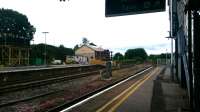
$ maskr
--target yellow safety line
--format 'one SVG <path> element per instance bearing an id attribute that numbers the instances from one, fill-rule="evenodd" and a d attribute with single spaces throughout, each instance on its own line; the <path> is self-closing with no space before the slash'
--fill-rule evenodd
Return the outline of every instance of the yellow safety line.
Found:
<path id="1" fill-rule="evenodd" d="M 112 103 L 118 99 L 123 95 L 130 90 L 130 88 L 135 87 L 133 86 L 137 86 L 135 85 L 137 84 L 143 79 L 141 79 L 139 80 L 135 83 L 129 88 L 122 92 L 122 93 L 110 101 L 98 110 L 95 112 L 103 112 L 101 111 L 105 110 L 105 108 L 112 104 Z"/>
<path id="2" fill-rule="evenodd" d="M 121 104 L 132 94 L 146 81 L 152 76 L 152 74 L 154 74 L 156 70 L 155 69 L 153 73 L 151 72 L 150 75 L 147 75 L 143 78 L 139 80 L 130 87 L 124 91 L 119 95 L 110 101 L 102 107 L 95 112 L 114 112 L 120 105 Z M 115 104 L 112 104 L 116 102 L 115 101 L 119 100 L 120 97 L 122 97 L 122 99 L 120 99 L 120 101 Z M 111 106 L 110 107 L 110 108 L 107 107 Z M 109 109 L 108 111 L 106 110 Z"/>

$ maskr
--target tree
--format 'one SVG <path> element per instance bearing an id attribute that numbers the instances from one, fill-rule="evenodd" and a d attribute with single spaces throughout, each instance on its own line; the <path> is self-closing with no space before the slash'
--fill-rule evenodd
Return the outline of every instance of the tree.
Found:
<path id="1" fill-rule="evenodd" d="M 87 38 L 83 37 L 82 42 L 85 46 L 86 45 L 90 42 L 89 41 Z"/>
<path id="2" fill-rule="evenodd" d="M 59 47 L 60 49 L 64 49 L 65 48 L 64 45 L 61 44 Z"/>
<path id="3" fill-rule="evenodd" d="M 125 58 L 128 59 L 139 59 L 143 60 L 143 61 L 147 59 L 147 55 L 146 51 L 142 48 L 138 48 L 134 49 L 128 49 L 125 53 Z"/>
<path id="4" fill-rule="evenodd" d="M 66 57 L 66 55 L 74 55 L 74 51 L 70 48 L 67 48 L 63 46 L 65 45 L 60 45 L 59 50 L 60 54 L 59 52 L 60 56 L 59 54 L 59 59 L 63 60 L 64 61 Z"/>
<path id="5" fill-rule="evenodd" d="M 76 44 L 73 49 L 75 51 L 79 48 L 78 44 Z"/>
<path id="6" fill-rule="evenodd" d="M 120 61 L 124 59 L 124 57 L 121 53 L 117 52 L 113 57 L 113 61 L 114 60 Z"/>
<path id="7" fill-rule="evenodd" d="M 10 9 L 0 9 L 0 38 L 3 34 L 3 36 L 15 38 L 17 37 L 20 38 L 25 38 L 29 40 L 31 40 L 32 39 L 34 34 L 36 30 L 34 27 L 35 26 L 32 26 L 28 20 L 27 16 L 20 13 L 16 11 L 14 11 Z"/>
<path id="8" fill-rule="evenodd" d="M 68 55 L 74 55 L 74 50 L 70 48 L 67 48 L 63 45 L 58 46 L 60 47 L 50 46 L 52 45 L 47 45 L 47 61 L 50 62 L 53 60 L 51 59 L 58 59 L 64 61 L 67 54 Z M 44 59 L 44 52 L 45 44 L 40 44 L 36 45 L 31 45 L 31 54 L 30 56 L 32 60 L 36 59 L 37 58 Z"/>

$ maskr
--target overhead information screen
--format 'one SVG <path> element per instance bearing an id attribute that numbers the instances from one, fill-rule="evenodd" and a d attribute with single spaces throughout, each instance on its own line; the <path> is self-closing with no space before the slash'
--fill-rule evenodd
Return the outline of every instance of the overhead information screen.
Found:
<path id="1" fill-rule="evenodd" d="M 115 16 L 119 16 L 135 14 L 139 14 L 155 12 L 165 11 L 165 6 L 166 0 L 106 0 L 106 8 L 105 13 L 106 17 Z"/>

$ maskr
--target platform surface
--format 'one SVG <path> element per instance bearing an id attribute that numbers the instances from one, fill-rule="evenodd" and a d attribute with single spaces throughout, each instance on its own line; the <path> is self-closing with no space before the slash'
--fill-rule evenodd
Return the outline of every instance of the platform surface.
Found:
<path id="1" fill-rule="evenodd" d="M 127 88 L 127 93 L 122 96 L 124 98 L 120 98 L 120 100 L 109 109 L 108 112 L 190 112 L 191 110 L 189 106 L 189 102 L 188 97 L 185 90 L 180 87 L 179 84 L 171 80 L 170 68 L 168 67 L 162 71 L 163 70 L 159 69 L 161 67 L 158 67 L 143 80 L 137 85 L 129 88 Z"/>
<path id="2" fill-rule="evenodd" d="M 141 83 L 141 85 L 136 89 L 132 93 L 123 103 L 119 105 L 120 106 L 116 108 L 116 112 L 150 112 L 151 108 L 151 101 L 153 90 L 153 82 L 157 76 L 159 74 L 155 73 L 159 71 L 160 70 L 154 70 L 156 71 L 148 75 L 151 75 L 148 79 L 143 82 L 145 83 Z"/>

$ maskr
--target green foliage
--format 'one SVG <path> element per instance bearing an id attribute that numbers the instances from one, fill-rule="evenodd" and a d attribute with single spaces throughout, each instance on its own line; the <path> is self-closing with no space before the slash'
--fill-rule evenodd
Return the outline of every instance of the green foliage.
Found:
<path id="1" fill-rule="evenodd" d="M 87 38 L 83 37 L 82 39 L 82 43 L 85 45 L 89 43 L 89 40 Z"/>
<path id="2" fill-rule="evenodd" d="M 123 65 L 132 64 L 136 64 L 137 62 L 137 60 L 133 59 L 125 59 L 127 60 L 122 60 L 118 62 Z"/>
<path id="3" fill-rule="evenodd" d="M 166 58 L 170 59 L 171 54 L 169 53 L 163 53 L 159 55 L 158 58 Z"/>
<path id="4" fill-rule="evenodd" d="M 79 48 L 78 44 L 74 46 L 73 50 L 75 51 Z"/>
<path id="5" fill-rule="evenodd" d="M 128 59 L 134 59 L 143 61 L 147 59 L 148 56 L 146 52 L 143 48 L 137 48 L 135 49 L 128 49 L 125 53 L 125 58 Z"/>
<path id="6" fill-rule="evenodd" d="M 59 45 L 61 46 L 58 48 L 59 54 L 58 52 L 59 56 L 58 54 L 58 59 L 63 60 L 65 60 L 65 56 L 68 55 L 74 55 L 74 53 L 73 49 L 69 48 L 65 48 L 63 45 Z"/>
<path id="7" fill-rule="evenodd" d="M 167 59 L 165 58 L 170 59 L 171 55 L 170 53 L 165 54 L 167 53 L 161 53 L 163 54 L 153 55 L 154 54 L 149 55 L 148 59 L 152 61 L 156 61 L 158 59 Z"/>
<path id="8" fill-rule="evenodd" d="M 87 38 L 83 37 L 82 40 L 82 44 L 85 45 L 98 46 L 92 42 L 90 42 Z"/>
<path id="9" fill-rule="evenodd" d="M 0 37 L 3 36 L 15 38 L 17 37 L 18 38 L 25 38 L 29 40 L 31 40 L 32 39 L 34 34 L 36 30 L 30 23 L 28 20 L 27 16 L 20 13 L 16 11 L 14 11 L 10 9 L 0 9 Z"/>
<path id="10" fill-rule="evenodd" d="M 144 62 L 147 58 L 148 57 L 146 51 L 142 48 L 139 48 L 135 49 L 129 49 L 125 52 L 125 56 L 124 56 L 120 53 L 116 53 L 113 58 L 113 60 L 120 64 L 121 65 L 126 65 L 139 64 Z"/>
<path id="11" fill-rule="evenodd" d="M 115 60 L 119 61 L 124 59 L 124 56 L 120 53 L 119 52 L 117 53 L 113 56 L 113 60 Z"/>
<path id="12" fill-rule="evenodd" d="M 47 54 L 47 61 L 50 62 L 54 59 L 62 60 L 63 61 L 65 60 L 65 56 L 68 55 L 74 55 L 74 53 L 73 49 L 69 48 L 66 48 L 62 45 L 61 45 L 58 47 L 53 46 L 49 45 L 47 45 L 46 48 L 47 52 L 46 50 Z M 45 45 L 46 44 L 40 44 L 36 45 L 31 45 L 31 53 L 30 58 L 32 59 L 41 58 L 39 59 L 44 59 Z"/>
<path id="13" fill-rule="evenodd" d="M 149 59 L 158 59 L 156 58 L 162 59 L 167 57 L 169 59 L 171 55 L 170 53 L 165 54 L 167 53 L 160 53 L 162 54 L 155 55 L 151 54 L 150 56 L 149 54 Z"/>

